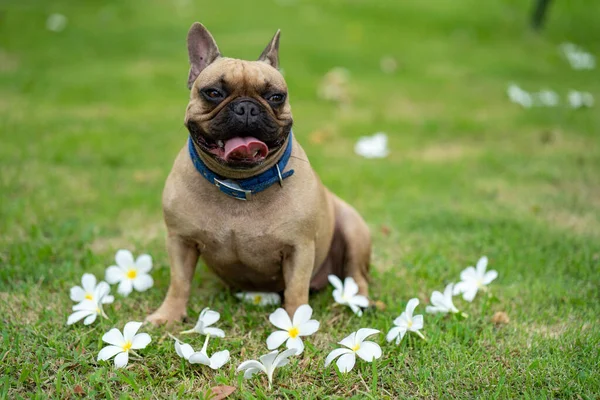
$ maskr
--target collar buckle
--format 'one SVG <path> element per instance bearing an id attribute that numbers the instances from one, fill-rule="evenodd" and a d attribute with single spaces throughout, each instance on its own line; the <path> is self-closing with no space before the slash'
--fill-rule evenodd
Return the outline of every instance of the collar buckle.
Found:
<path id="1" fill-rule="evenodd" d="M 214 177 L 214 183 L 217 188 L 222 192 L 230 196 L 243 201 L 251 200 L 252 196 L 252 191 L 241 188 L 238 183 L 232 180 L 220 180 Z"/>

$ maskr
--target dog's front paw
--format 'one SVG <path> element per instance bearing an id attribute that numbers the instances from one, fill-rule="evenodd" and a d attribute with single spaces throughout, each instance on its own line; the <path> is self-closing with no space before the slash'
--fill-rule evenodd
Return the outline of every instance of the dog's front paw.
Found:
<path id="1" fill-rule="evenodd" d="M 146 317 L 146 321 L 151 323 L 154 325 L 169 324 L 175 322 L 182 321 L 186 316 L 185 308 L 183 310 L 170 307 L 166 307 L 163 305 L 156 311 L 150 315 Z"/>

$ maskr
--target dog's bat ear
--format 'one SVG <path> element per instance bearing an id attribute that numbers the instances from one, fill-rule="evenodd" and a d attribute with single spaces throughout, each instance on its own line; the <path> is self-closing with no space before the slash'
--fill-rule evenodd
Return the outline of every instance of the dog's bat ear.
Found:
<path id="1" fill-rule="evenodd" d="M 191 27 L 188 33 L 187 42 L 189 56 L 190 66 L 188 81 L 188 89 L 191 89 L 194 82 L 203 69 L 204 69 L 221 55 L 214 39 L 210 33 L 202 24 L 195 22 Z"/>
<path id="2" fill-rule="evenodd" d="M 258 60 L 265 62 L 277 69 L 278 69 L 279 65 L 279 58 L 278 54 L 279 50 L 280 30 L 277 31 L 272 39 L 260 56 Z"/>

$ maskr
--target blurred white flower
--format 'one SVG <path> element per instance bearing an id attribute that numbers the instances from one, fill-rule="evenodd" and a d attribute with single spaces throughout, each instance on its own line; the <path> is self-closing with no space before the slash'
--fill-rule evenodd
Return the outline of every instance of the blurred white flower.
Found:
<path id="1" fill-rule="evenodd" d="M 308 336 L 314 334 L 319 328 L 319 322 L 311 318 L 313 310 L 308 304 L 304 304 L 297 309 L 293 317 L 293 322 L 289 317 L 287 313 L 283 308 L 279 308 L 269 316 L 269 320 L 273 325 L 281 330 L 273 332 L 267 339 L 267 346 L 269 350 L 277 349 L 285 341 L 287 349 L 297 349 L 297 355 L 302 353 L 304 349 L 304 345 L 301 336 Z"/>
<path id="2" fill-rule="evenodd" d="M 280 353 L 276 350 L 264 355 L 259 358 L 260 361 L 254 360 L 245 361 L 238 366 L 236 372 L 245 371 L 244 376 L 245 379 L 249 379 L 255 374 L 261 372 L 265 373 L 268 378 L 269 388 L 272 388 L 273 375 L 276 368 L 284 366 L 289 363 L 289 357 L 295 355 L 297 349 L 288 349 Z"/>
<path id="3" fill-rule="evenodd" d="M 382 158 L 386 157 L 389 153 L 387 146 L 388 139 L 386 134 L 382 132 L 378 132 L 371 136 L 360 137 L 354 147 L 355 153 L 366 158 Z"/>
<path id="4" fill-rule="evenodd" d="M 122 249 L 116 252 L 115 260 L 117 265 L 109 266 L 106 270 L 105 279 L 108 283 L 113 284 L 119 283 L 118 289 L 118 293 L 125 296 L 129 295 L 134 288 L 137 291 L 142 292 L 152 287 L 154 283 L 153 278 L 148 274 L 152 267 L 152 259 L 150 255 L 146 254 L 142 254 L 135 261 L 130 251 Z"/>
<path id="5" fill-rule="evenodd" d="M 365 308 L 369 306 L 369 302 L 366 297 L 358 294 L 359 290 L 358 286 L 352 277 L 346 277 L 343 283 L 336 275 L 329 275 L 328 278 L 329 282 L 334 286 L 333 296 L 336 303 L 343 305 L 348 305 L 357 316 L 362 316 L 362 311 L 361 307 Z"/>
<path id="6" fill-rule="evenodd" d="M 551 90 L 543 90 L 533 94 L 535 101 L 536 105 L 547 107 L 554 107 L 558 105 L 560 101 L 559 95 L 555 92 Z"/>
<path id="7" fill-rule="evenodd" d="M 508 96 L 511 102 L 521 105 L 522 107 L 529 108 L 533 105 L 533 100 L 531 95 L 527 92 L 523 90 L 515 84 L 510 84 L 507 90 Z"/>
<path id="8" fill-rule="evenodd" d="M 464 301 L 472 302 L 479 289 L 486 289 L 485 285 L 487 285 L 497 278 L 498 274 L 497 271 L 493 270 L 486 272 L 488 261 L 487 257 L 484 256 L 479 259 L 475 268 L 471 265 L 461 272 L 461 281 L 454 286 L 453 292 L 454 296 L 462 293 Z"/>
<path id="9" fill-rule="evenodd" d="M 209 327 L 219 321 L 220 317 L 220 313 L 214 311 L 207 307 L 202 310 L 199 316 L 198 320 L 194 328 L 192 329 L 181 332 L 183 334 L 194 333 L 198 333 L 202 335 L 208 335 L 221 338 L 225 337 L 224 331 L 218 328 Z"/>
<path id="10" fill-rule="evenodd" d="M 571 107 L 573 108 L 592 107 L 594 104 L 594 98 L 592 94 L 588 92 L 583 92 L 572 90 L 570 90 L 568 94 L 568 100 Z"/>
<path id="11" fill-rule="evenodd" d="M 378 330 L 367 328 L 363 328 L 355 331 L 338 343 L 347 348 L 338 348 L 329 353 L 325 361 L 325 368 L 337 357 L 341 356 L 336 363 L 341 373 L 346 373 L 353 369 L 356 361 L 356 355 L 368 362 L 370 362 L 381 357 L 382 353 L 381 347 L 377 343 L 370 341 L 364 341 L 367 337 L 380 332 Z"/>
<path id="12" fill-rule="evenodd" d="M 85 299 L 78 304 L 72 307 L 73 313 L 68 317 L 67 324 L 68 325 L 74 324 L 84 318 L 84 325 L 90 325 L 95 321 L 98 315 L 108 318 L 104 312 L 103 308 L 103 304 L 112 303 L 114 299 L 113 296 L 109 296 L 110 286 L 105 282 L 101 282 L 94 287 L 94 291 L 91 295 L 92 299 Z"/>
<path id="13" fill-rule="evenodd" d="M 139 349 L 145 348 L 151 341 L 151 337 L 146 333 L 141 333 L 137 334 L 137 332 L 142 325 L 142 322 L 132 322 L 127 323 L 124 327 L 123 333 L 116 328 L 112 329 L 103 335 L 102 340 L 110 345 L 100 351 L 97 358 L 98 361 L 104 361 L 116 356 L 114 362 L 116 368 L 122 368 L 127 365 L 129 357 L 129 353 Z"/>
<path id="14" fill-rule="evenodd" d="M 564 43 L 559 46 L 562 52 L 569 62 L 572 68 L 577 70 L 590 69 L 594 69 L 596 65 L 595 57 L 591 53 L 587 52 L 573 43 Z"/>
<path id="15" fill-rule="evenodd" d="M 193 364 L 202 364 L 210 367 L 210 368 L 215 370 L 221 367 L 230 360 L 229 350 L 225 350 L 214 353 L 212 357 L 209 357 L 207 353 L 207 348 L 210 336 L 208 334 L 201 351 L 195 352 L 189 344 L 179 342 L 179 340 L 175 339 L 175 350 L 178 355 Z"/>
<path id="16" fill-rule="evenodd" d="M 430 301 L 431 305 L 426 307 L 426 312 L 429 313 L 444 313 L 442 314 L 451 313 L 458 313 L 460 312 L 455 306 L 452 298 L 453 294 L 453 290 L 454 284 L 450 282 L 446 287 L 443 294 L 438 291 L 434 291 L 431 296 Z M 461 313 L 462 317 L 467 317 L 466 313 Z"/>
<path id="17" fill-rule="evenodd" d="M 81 281 L 83 286 L 75 286 L 70 289 L 70 299 L 76 302 L 81 302 L 85 300 L 89 300 L 93 301 L 98 302 L 96 294 L 97 290 L 96 282 L 97 282 L 96 278 L 93 274 L 85 273 L 82 277 Z M 114 302 L 114 296 L 106 294 L 102 298 L 101 304 L 108 304 Z M 109 285 L 102 281 L 99 285 L 103 283 Z M 110 290 L 109 287 L 107 294 Z"/>
<path id="18" fill-rule="evenodd" d="M 66 26 L 68 21 L 66 16 L 63 15 L 58 13 L 54 13 L 49 16 L 46 21 L 46 28 L 51 31 L 55 32 L 59 32 L 64 30 Z"/>
<path id="19" fill-rule="evenodd" d="M 386 337 L 386 341 L 390 342 L 395 339 L 398 345 L 408 330 L 409 331 L 414 332 L 422 338 L 425 339 L 424 335 L 420 331 L 423 327 L 423 316 L 419 315 L 413 316 L 413 313 L 419 302 L 418 298 L 414 298 L 409 300 L 405 311 L 398 317 L 394 321 L 395 327 L 391 328 Z"/>
<path id="20" fill-rule="evenodd" d="M 245 302 L 260 306 L 277 305 L 281 304 L 281 299 L 279 293 L 269 292 L 241 292 L 234 295 L 239 299 Z"/>

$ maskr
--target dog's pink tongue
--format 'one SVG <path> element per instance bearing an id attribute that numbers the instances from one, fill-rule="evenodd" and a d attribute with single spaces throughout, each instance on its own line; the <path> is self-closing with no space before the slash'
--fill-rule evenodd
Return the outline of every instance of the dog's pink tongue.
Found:
<path id="1" fill-rule="evenodd" d="M 253 137 L 235 137 L 224 142 L 224 158 L 226 161 L 240 159 L 257 161 L 266 157 L 268 153 L 268 146 L 263 142 Z"/>

